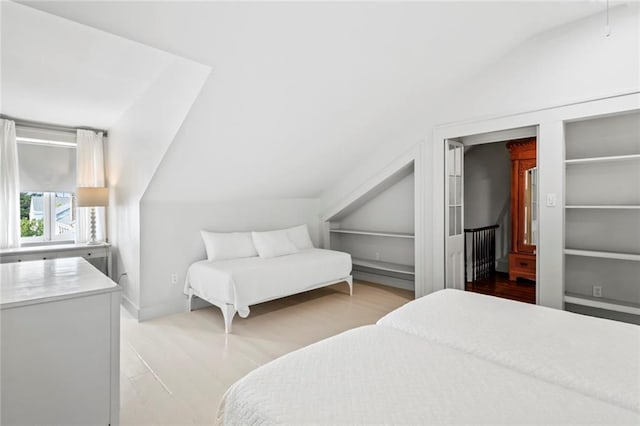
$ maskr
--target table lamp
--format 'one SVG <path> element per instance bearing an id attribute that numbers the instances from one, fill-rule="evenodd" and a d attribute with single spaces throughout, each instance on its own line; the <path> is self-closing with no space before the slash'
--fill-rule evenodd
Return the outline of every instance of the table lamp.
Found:
<path id="1" fill-rule="evenodd" d="M 96 216 L 95 207 L 103 207 L 108 205 L 108 188 L 104 187 L 78 187 L 76 191 L 77 203 L 77 207 L 90 207 L 90 230 L 91 232 L 89 244 L 100 244 L 96 239 Z"/>

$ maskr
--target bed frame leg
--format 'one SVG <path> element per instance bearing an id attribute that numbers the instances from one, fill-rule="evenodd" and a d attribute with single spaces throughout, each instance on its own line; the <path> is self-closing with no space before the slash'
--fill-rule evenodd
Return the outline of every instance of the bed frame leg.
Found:
<path id="1" fill-rule="evenodd" d="M 225 328 L 225 333 L 227 334 L 231 333 L 232 323 L 232 321 L 235 315 L 236 311 L 233 305 L 229 304 L 225 304 L 224 307 L 220 308 L 222 312 L 224 320 Z"/>
<path id="2" fill-rule="evenodd" d="M 349 286 L 350 297 L 351 296 L 353 295 L 353 277 L 351 276 L 349 276 L 346 280 Z"/>
<path id="3" fill-rule="evenodd" d="M 189 289 L 188 296 L 188 307 L 190 313 L 192 310 L 192 306 L 193 290 L 191 289 Z"/>

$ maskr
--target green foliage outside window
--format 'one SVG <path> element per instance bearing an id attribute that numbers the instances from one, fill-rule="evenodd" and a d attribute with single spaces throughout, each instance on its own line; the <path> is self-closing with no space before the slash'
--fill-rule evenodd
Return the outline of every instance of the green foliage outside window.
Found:
<path id="1" fill-rule="evenodd" d="M 29 220 L 27 216 L 27 218 L 21 218 L 21 236 L 23 237 L 42 236 L 44 232 L 44 219 L 37 219 Z"/>
<path id="2" fill-rule="evenodd" d="M 20 193 L 20 217 L 23 219 L 28 219 L 29 217 L 31 201 L 31 194 L 27 193 Z"/>

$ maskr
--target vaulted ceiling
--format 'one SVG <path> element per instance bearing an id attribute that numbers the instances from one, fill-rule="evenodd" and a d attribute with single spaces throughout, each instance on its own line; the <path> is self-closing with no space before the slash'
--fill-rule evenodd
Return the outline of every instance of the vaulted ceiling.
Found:
<path id="1" fill-rule="evenodd" d="M 437 107 L 443 88 L 454 90 L 457 84 L 480 71 L 533 35 L 603 10 L 604 5 L 596 2 L 409 2 L 298 3 L 170 2 L 103 2 L 27 1 L 27 5 L 212 67 L 212 72 L 155 175 L 144 197 L 151 199 L 204 199 L 316 197 L 380 144 L 393 144 L 409 118 Z M 153 57 L 138 64 L 108 64 L 108 76 L 114 78 L 120 73 L 153 78 Z M 70 46 L 83 53 L 83 45 Z"/>
<path id="2" fill-rule="evenodd" d="M 176 58 L 175 55 L 45 13 L 9 2 L 3 2 L 1 26 L 2 44 L 1 54 L 2 112 L 14 117 L 63 125 L 105 127 L 111 126 Z"/>

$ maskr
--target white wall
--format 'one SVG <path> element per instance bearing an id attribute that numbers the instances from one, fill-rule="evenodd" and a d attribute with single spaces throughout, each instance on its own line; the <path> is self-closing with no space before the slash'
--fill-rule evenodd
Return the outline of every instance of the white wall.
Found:
<path id="1" fill-rule="evenodd" d="M 506 141 L 475 146 L 465 154 L 464 173 L 464 228 L 471 228 L 481 227 L 496 224 L 498 217 L 505 205 L 510 199 L 511 185 L 511 165 L 509 153 L 506 147 Z"/>
<path id="2" fill-rule="evenodd" d="M 417 255 L 425 265 L 424 272 L 416 275 L 417 294 L 443 286 L 443 246 L 441 220 L 444 210 L 441 177 L 433 174 L 443 160 L 433 157 L 443 153 L 441 147 L 433 142 L 433 133 L 443 134 L 437 129 L 456 128 L 463 132 L 452 136 L 460 136 L 497 130 L 485 118 L 533 111 L 522 118 L 498 120 L 512 127 L 532 126 L 547 120 L 540 128 L 538 163 L 540 168 L 540 194 L 555 193 L 563 199 L 563 163 L 564 155 L 562 119 L 548 113 L 547 108 L 622 93 L 629 93 L 640 90 L 640 41 L 638 5 L 631 4 L 612 9 L 610 15 L 612 30 L 610 37 L 603 36 L 604 16 L 600 14 L 548 32 L 528 41 L 465 84 L 447 88 L 447 93 L 434 108 L 425 108 L 420 118 L 384 146 L 374 151 L 341 182 L 322 194 L 323 209 L 332 210 L 344 199 L 413 144 L 423 138 L 422 155 L 416 159 L 416 168 L 425 168 L 424 180 L 417 183 L 417 189 L 426 195 L 424 206 L 417 205 L 418 220 L 424 220 L 424 229 L 418 236 L 417 247 L 424 246 Z M 549 306 L 562 307 L 562 275 L 563 217 L 561 209 L 544 209 L 540 211 L 541 243 L 541 261 L 545 266 L 538 302 Z M 435 123 L 461 123 L 437 127 Z"/>
<path id="3" fill-rule="evenodd" d="M 160 162 L 190 108 L 210 70 L 206 67 L 187 60 L 176 58 L 173 63 L 156 81 L 128 110 L 109 131 L 109 139 L 107 145 L 107 180 L 111 189 L 109 212 L 109 239 L 114 247 L 116 280 L 121 273 L 128 274 L 119 281 L 123 288 L 123 294 L 129 308 L 136 309 L 140 301 L 140 201 Z"/>
<path id="4" fill-rule="evenodd" d="M 497 63 L 451 92 L 448 101 L 443 104 L 441 122 L 457 121 L 523 112 L 626 92 L 637 89 L 640 83 L 640 20 L 638 3 L 620 5 L 610 11 L 611 35 L 604 37 L 604 14 L 599 14 L 541 34 L 516 48 Z"/>
<path id="5" fill-rule="evenodd" d="M 187 307 L 187 299 L 183 292 L 186 273 L 189 265 L 195 261 L 206 259 L 205 249 L 200 234 L 201 229 L 219 232 L 246 231 L 256 230 L 261 231 L 277 229 L 303 224 L 308 225 L 314 245 L 319 246 L 319 202 L 314 199 L 280 199 L 230 202 L 192 201 L 158 201 L 146 200 L 142 202 L 141 213 L 142 220 L 141 247 L 141 278 L 140 319 L 147 319 L 162 315 L 186 311 Z M 178 273 L 178 285 L 171 285 L 171 273 Z"/>
<path id="6" fill-rule="evenodd" d="M 387 232 L 410 233 L 414 233 L 414 174 L 412 173 L 381 193 L 376 197 L 369 201 L 361 207 L 340 219 L 340 227 L 347 229 L 354 229 Z"/>

